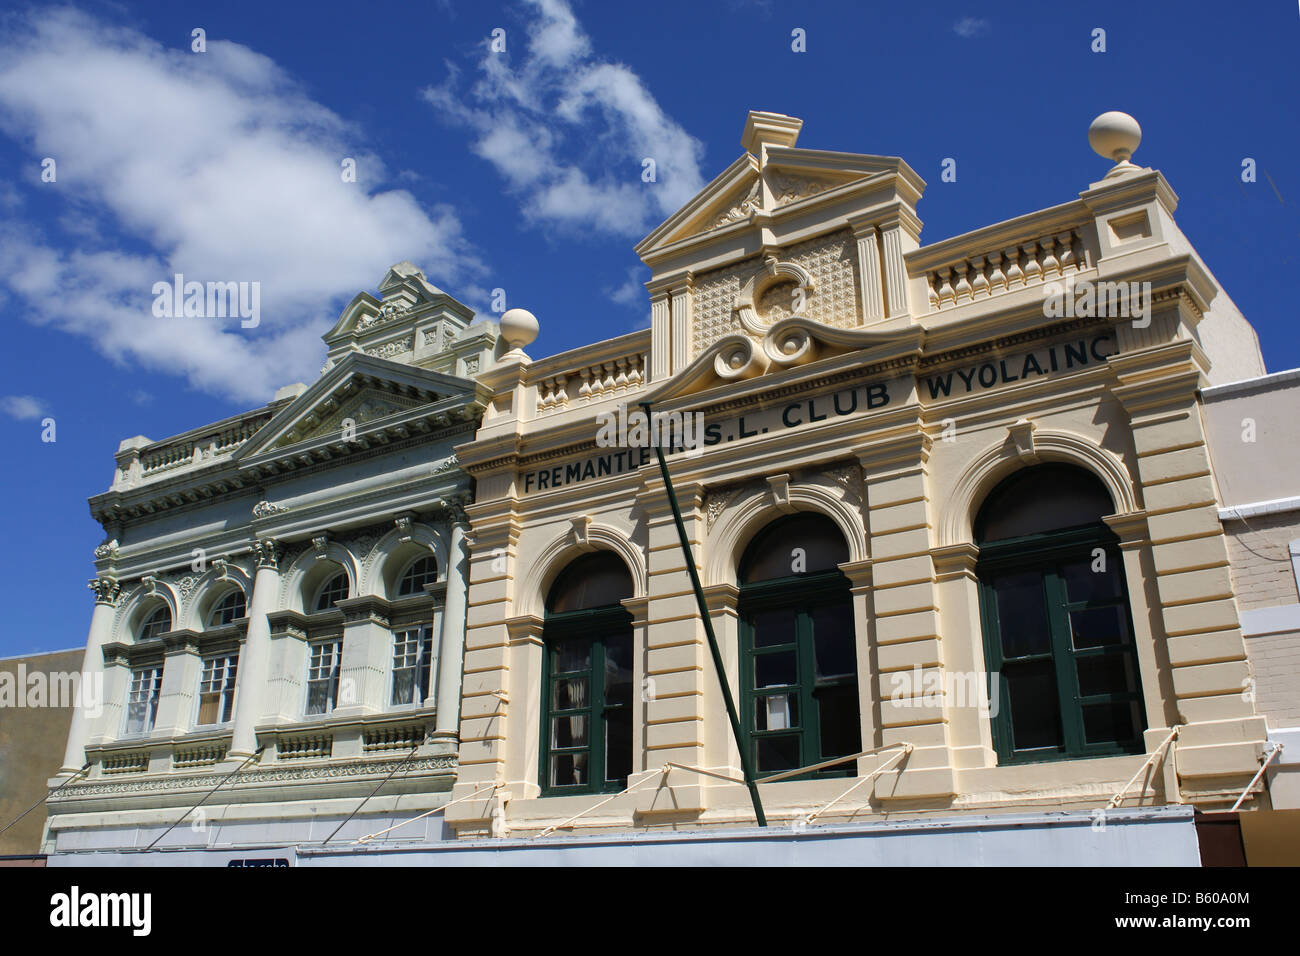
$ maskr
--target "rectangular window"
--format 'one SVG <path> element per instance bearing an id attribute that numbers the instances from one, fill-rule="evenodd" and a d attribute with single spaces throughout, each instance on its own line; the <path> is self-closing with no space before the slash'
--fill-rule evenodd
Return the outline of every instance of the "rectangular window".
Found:
<path id="1" fill-rule="evenodd" d="M 138 668 L 132 670 L 131 681 L 128 692 L 125 734 L 130 735 L 148 733 L 154 728 L 160 696 L 163 668 L 159 666 Z"/>
<path id="2" fill-rule="evenodd" d="M 331 712 L 337 703 L 341 661 L 341 640 L 332 640 L 311 645 L 308 671 L 306 715 L 317 715 Z"/>
<path id="3" fill-rule="evenodd" d="M 410 704 L 420 704 L 428 697 L 430 680 L 432 639 L 432 629 L 427 626 L 399 630 L 394 633 L 394 644 L 391 703 L 395 705 Z"/>
<path id="4" fill-rule="evenodd" d="M 238 657 L 233 655 L 204 658 L 200 683 L 198 725 L 205 725 L 229 722 L 232 716 Z"/>

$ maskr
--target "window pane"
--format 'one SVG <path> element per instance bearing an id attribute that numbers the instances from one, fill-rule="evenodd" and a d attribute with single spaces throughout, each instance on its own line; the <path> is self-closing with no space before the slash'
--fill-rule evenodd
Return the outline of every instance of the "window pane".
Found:
<path id="1" fill-rule="evenodd" d="M 857 683 L 853 682 L 829 687 L 819 688 L 816 692 L 820 730 L 821 760 L 858 753 L 861 749 Z"/>
<path id="2" fill-rule="evenodd" d="M 565 748 L 586 746 L 588 742 L 587 731 L 588 717 L 579 715 L 552 718 L 552 746 L 556 748 Z"/>
<path id="3" fill-rule="evenodd" d="M 853 610 L 851 602 L 839 602 L 832 605 L 814 608 L 812 616 L 817 679 L 856 674 L 856 652 L 853 623 Z"/>
<path id="4" fill-rule="evenodd" d="M 633 584 L 631 575 L 623 561 L 611 551 L 597 551 L 578 558 L 566 567 L 551 588 L 546 605 L 547 611 L 555 613 L 615 605 L 633 595 Z"/>
<path id="5" fill-rule="evenodd" d="M 790 607 L 756 613 L 751 616 L 752 638 L 754 648 L 794 643 L 796 639 L 796 611 Z"/>
<path id="6" fill-rule="evenodd" d="M 761 531 L 748 546 L 740 563 L 739 579 L 742 584 L 833 570 L 849 559 L 848 547 L 839 528 L 830 518 L 814 513 L 804 513 L 776 520 Z"/>
<path id="7" fill-rule="evenodd" d="M 607 706 L 630 704 L 632 700 L 633 672 L 633 644 L 631 632 L 605 639 L 605 670 L 604 701 Z"/>
<path id="8" fill-rule="evenodd" d="M 792 650 L 759 654 L 755 658 L 755 688 L 793 685 L 797 683 L 797 665 L 796 652 Z"/>
<path id="9" fill-rule="evenodd" d="M 1122 644 L 1128 634 L 1122 607 L 1110 607 L 1069 612 L 1073 648 L 1078 649 Z"/>
<path id="10" fill-rule="evenodd" d="M 1113 513 L 1113 503 L 1103 484 L 1091 473 L 1076 467 L 1050 464 L 1020 470 L 1002 482 L 989 494 L 980 510 L 975 526 L 977 540 L 982 543 L 1021 537 L 1037 533 L 1098 523 L 1103 516 Z"/>
<path id="11" fill-rule="evenodd" d="M 798 697 L 795 693 L 759 696 L 754 699 L 754 708 L 755 730 L 761 731 L 790 729 L 799 726 L 798 709 Z"/>
<path id="12" fill-rule="evenodd" d="M 587 753 L 578 753 L 576 754 L 556 754 L 551 757 L 551 785 L 556 787 L 565 786 L 575 786 L 587 783 Z"/>
<path id="13" fill-rule="evenodd" d="M 1085 697 L 1100 694 L 1128 693 L 1135 689 L 1132 659 L 1128 654 L 1109 653 L 1077 658 L 1076 664 L 1081 696 Z"/>
<path id="14" fill-rule="evenodd" d="M 554 681 L 554 694 L 552 702 L 553 710 L 568 710 L 585 708 L 589 706 L 588 679 L 584 678 L 567 678 Z"/>
<path id="15" fill-rule="evenodd" d="M 414 668 L 408 668 L 394 671 L 393 678 L 392 703 L 395 705 L 400 704 L 409 704 L 415 702 L 415 678 L 416 674 Z"/>
<path id="16" fill-rule="evenodd" d="M 625 781 L 632 769 L 632 711 L 630 707 L 620 707 L 607 713 L 605 731 L 606 754 L 605 765 L 605 780 L 609 783 L 620 783 Z"/>
<path id="17" fill-rule="evenodd" d="M 589 669 L 591 665 L 591 642 L 586 640 L 552 641 L 553 656 L 552 661 L 553 673 L 567 673 L 584 671 Z"/>
<path id="18" fill-rule="evenodd" d="M 1090 744 L 1111 742 L 1124 743 L 1133 740 L 1139 719 L 1136 702 L 1116 702 L 1085 705 L 1082 709 L 1086 743 Z"/>
<path id="19" fill-rule="evenodd" d="M 200 699 L 200 707 L 198 719 L 198 724 L 208 724 L 217 723 L 219 719 L 218 714 L 218 708 L 220 700 L 220 695 L 216 694 L 203 694 Z"/>
<path id="20" fill-rule="evenodd" d="M 1003 655 L 1006 659 L 1050 652 L 1050 636 L 1045 608 L 1042 574 L 1035 572 L 1024 572 L 999 577 L 993 583 L 998 613 Z"/>
<path id="21" fill-rule="evenodd" d="M 799 761 L 799 739 L 797 735 L 783 735 L 771 737 L 763 737 L 755 740 L 758 773 L 774 773 L 779 771 L 796 769 L 801 765 Z"/>
<path id="22" fill-rule="evenodd" d="M 1042 661 L 1018 666 L 1002 673 L 1010 701 L 1010 716 L 1014 750 L 1021 751 L 1043 748 L 1060 748 L 1063 744 L 1056 682 L 1052 661 Z"/>
<path id="23" fill-rule="evenodd" d="M 1093 570 L 1094 564 L 1092 559 L 1066 564 L 1060 570 L 1066 586 L 1067 600 L 1071 602 L 1105 600 L 1113 599 L 1120 596 L 1120 581 L 1118 569 L 1118 556 L 1108 552 L 1103 556 L 1104 570 L 1098 571 Z"/>
<path id="24" fill-rule="evenodd" d="M 417 560 L 404 572 L 399 584 L 399 596 L 405 596 L 425 593 L 424 589 L 426 585 L 436 583 L 437 579 L 437 569 L 435 559 L 430 555 Z"/>

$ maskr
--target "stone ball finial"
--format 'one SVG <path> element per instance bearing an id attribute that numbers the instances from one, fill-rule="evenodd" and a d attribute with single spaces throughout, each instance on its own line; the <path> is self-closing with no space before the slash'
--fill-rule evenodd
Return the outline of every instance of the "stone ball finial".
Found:
<path id="1" fill-rule="evenodd" d="M 499 321 L 502 336 L 513 350 L 520 350 L 532 343 L 537 337 L 539 333 L 539 324 L 537 318 L 530 312 L 521 308 L 513 308 L 506 311 L 501 317 Z"/>
<path id="2" fill-rule="evenodd" d="M 1090 125 L 1088 134 L 1091 148 L 1101 156 L 1115 161 L 1117 165 L 1130 165 L 1129 160 L 1140 144 L 1142 133 L 1140 125 L 1131 115 L 1120 111 L 1108 111 L 1096 117 Z"/>

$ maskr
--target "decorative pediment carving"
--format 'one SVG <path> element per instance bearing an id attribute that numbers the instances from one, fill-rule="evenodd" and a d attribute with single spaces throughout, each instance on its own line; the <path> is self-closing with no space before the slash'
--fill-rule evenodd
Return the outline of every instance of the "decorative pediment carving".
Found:
<path id="1" fill-rule="evenodd" d="M 683 371 L 647 394 L 644 400 L 657 402 L 695 393 L 725 384 L 757 377 L 769 372 L 806 364 L 822 358 L 844 353 L 869 350 L 866 361 L 876 358 L 897 357 L 920 352 L 924 331 L 917 325 L 885 332 L 836 328 L 796 316 L 775 323 L 761 336 L 735 334 L 724 337 L 706 349 Z"/>

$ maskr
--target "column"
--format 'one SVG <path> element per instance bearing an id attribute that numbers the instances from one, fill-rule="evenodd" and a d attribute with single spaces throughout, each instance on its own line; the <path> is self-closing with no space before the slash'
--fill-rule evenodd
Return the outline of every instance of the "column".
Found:
<path id="1" fill-rule="evenodd" d="M 469 563 L 466 556 L 465 524 L 461 514 L 453 516 L 448 556 L 447 585 L 440 627 L 436 703 L 435 732 L 453 737 L 459 734 L 460 704 L 465 638 L 466 588 Z"/>
<path id="2" fill-rule="evenodd" d="M 879 244 L 874 225 L 867 225 L 855 234 L 857 249 L 862 325 L 869 325 L 882 321 L 885 317 L 882 284 L 882 271 Z"/>
<path id="3" fill-rule="evenodd" d="M 1170 363 L 1169 346 L 1109 357 L 1121 383 L 1112 390 L 1128 413 L 1145 508 L 1155 586 L 1152 603 L 1158 607 L 1178 715 L 1187 723 L 1177 742 L 1177 767 L 1184 795 L 1203 803 L 1234 800 L 1256 769 L 1267 730 L 1247 693 L 1249 670 L 1231 578 L 1228 552 L 1217 508 L 1211 465 L 1196 398 L 1197 377 L 1191 341 L 1179 342 L 1184 360 Z"/>
<path id="4" fill-rule="evenodd" d="M 667 761 L 697 767 L 731 768 L 740 766 L 722 698 L 665 486 L 657 472 L 647 479 L 638 500 L 647 518 L 648 536 L 645 678 L 654 692 L 645 694 L 645 765 L 655 774 Z M 704 807 L 704 781 L 699 776 L 682 772 L 670 777 L 671 786 L 654 794 L 653 810 L 696 810 Z M 675 488 L 692 550 L 698 555 L 703 539 L 701 487 L 683 483 Z M 635 773 L 628 783 L 638 783 L 645 775 Z"/>
<path id="5" fill-rule="evenodd" d="M 904 256 L 904 227 L 901 219 L 896 219 L 892 222 L 881 224 L 885 286 L 887 298 L 887 317 L 891 319 L 909 315 L 908 296 L 908 279 Z"/>
<path id="6" fill-rule="evenodd" d="M 75 773 L 85 762 L 85 745 L 90 734 L 90 720 L 86 710 L 99 712 L 104 702 L 104 690 L 103 645 L 108 642 L 116 609 L 120 600 L 121 592 L 117 581 L 109 577 L 97 577 L 89 581 L 87 586 L 95 592 L 94 608 L 81 670 L 79 698 L 73 710 L 70 730 L 60 775 Z"/>
<path id="7" fill-rule="evenodd" d="M 671 321 L 669 293 L 667 289 L 653 291 L 651 301 L 651 324 L 652 334 L 649 377 L 649 382 L 657 382 L 667 378 L 672 373 L 671 360 Z"/>
<path id="8" fill-rule="evenodd" d="M 263 712 L 271 662 L 271 643 L 270 626 L 267 615 L 274 610 L 278 601 L 280 578 L 278 562 L 283 550 L 277 542 L 265 538 L 254 541 L 253 550 L 256 562 L 256 571 L 248 614 L 249 619 L 246 638 L 239 662 L 238 687 L 229 758 L 244 760 L 257 750 L 256 725 Z"/>
<path id="9" fill-rule="evenodd" d="M 880 799 L 911 799 L 955 794 L 955 784 L 944 696 L 925 693 L 936 685 L 943 688 L 944 660 L 932 548 L 928 486 L 928 464 L 931 442 L 916 420 L 901 423 L 894 436 L 854 447 L 862 467 L 869 509 L 867 517 L 871 559 L 871 608 L 874 624 L 879 686 L 876 690 L 880 704 L 879 744 L 911 743 L 915 748 L 898 771 L 890 771 L 879 777 L 874 791 Z"/>
<path id="10" fill-rule="evenodd" d="M 201 668 L 198 645 L 199 633 L 189 630 L 180 630 L 164 636 L 165 648 L 163 678 L 158 711 L 154 729 L 172 735 L 184 734 L 193 728 L 195 717 L 195 700 L 197 695 Z"/>
<path id="11" fill-rule="evenodd" d="M 672 291 L 671 308 L 672 342 L 671 355 L 671 369 L 673 373 L 679 372 L 690 364 L 692 337 L 692 312 L 693 290 L 692 278 L 688 274 L 684 285 L 679 285 Z"/>

